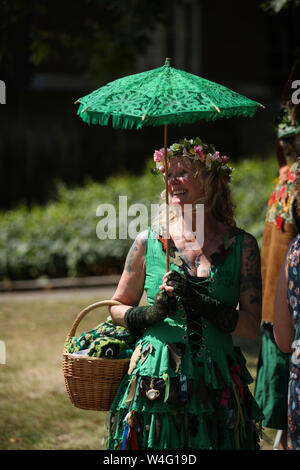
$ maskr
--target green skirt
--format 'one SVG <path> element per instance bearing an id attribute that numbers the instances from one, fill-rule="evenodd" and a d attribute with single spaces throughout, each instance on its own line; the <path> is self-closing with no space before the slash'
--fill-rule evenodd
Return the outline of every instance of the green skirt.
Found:
<path id="1" fill-rule="evenodd" d="M 273 333 L 273 325 L 269 323 L 263 323 L 261 328 L 262 336 L 261 348 L 258 361 L 257 370 L 257 375 L 255 391 L 254 395 L 257 402 L 261 408 L 264 415 L 262 425 L 269 428 L 287 430 L 287 402 L 289 374 L 290 354 L 286 354 L 280 351 L 276 344 Z"/>
<path id="2" fill-rule="evenodd" d="M 261 413 L 247 386 L 253 381 L 246 367 L 244 358 L 239 350 L 233 347 L 231 335 L 220 331 L 203 319 L 202 324 L 202 341 L 195 349 L 191 346 L 180 311 L 176 317 L 169 318 L 148 328 L 137 344 L 131 359 L 128 375 L 124 377 L 110 410 L 107 449 L 169 449 L 210 449 L 215 450 L 248 449 L 257 449 L 259 439 L 256 425 L 261 419 Z"/>

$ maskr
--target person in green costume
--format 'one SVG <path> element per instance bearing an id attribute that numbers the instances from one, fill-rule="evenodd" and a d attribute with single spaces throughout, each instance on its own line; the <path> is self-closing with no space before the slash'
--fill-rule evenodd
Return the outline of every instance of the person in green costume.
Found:
<path id="1" fill-rule="evenodd" d="M 113 401 L 109 414 L 107 449 L 210 449 L 215 450 L 258 449 L 261 412 L 248 387 L 252 381 L 240 349 L 233 346 L 232 333 L 251 338 L 258 336 L 261 319 L 261 282 L 259 249 L 253 236 L 236 227 L 229 183 L 232 169 L 227 156 L 221 156 L 214 147 L 196 139 L 182 140 L 168 148 L 168 189 L 170 197 L 169 246 L 170 271 L 166 274 L 166 232 L 163 226 L 150 228 L 138 236 L 129 251 L 121 278 L 113 298 L 123 304 L 109 308 L 112 320 L 117 324 L 127 327 L 137 338 L 128 373 L 124 378 Z M 163 149 L 153 153 L 157 168 L 164 172 L 163 153 Z M 145 289 L 149 305 L 138 305 Z M 203 218 L 197 218 L 199 208 L 204 207 Z"/>
<path id="2" fill-rule="evenodd" d="M 264 416 L 262 423 L 264 427 L 277 430 L 276 436 L 273 447 L 276 450 L 286 450 L 287 444 L 287 399 L 290 368 L 290 353 L 285 353 L 279 349 L 275 341 L 273 329 L 274 313 L 274 305 L 277 283 L 283 259 L 290 244 L 299 231 L 299 226 L 295 223 L 294 210 L 294 203 L 296 194 L 297 158 L 300 154 L 300 105 L 292 101 L 293 92 L 292 83 L 300 75 L 300 58 L 292 68 L 282 94 L 281 109 L 275 120 L 276 142 L 276 151 L 279 170 L 279 177 L 275 180 L 268 204 L 262 241 L 261 258 L 262 282 L 262 310 L 261 345 L 257 365 L 256 383 L 254 394 L 256 400 L 263 412 Z"/>

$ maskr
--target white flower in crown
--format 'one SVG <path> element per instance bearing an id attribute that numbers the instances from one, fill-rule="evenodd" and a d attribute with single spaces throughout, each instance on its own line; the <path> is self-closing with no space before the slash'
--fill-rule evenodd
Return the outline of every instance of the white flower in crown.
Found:
<path id="1" fill-rule="evenodd" d="M 210 153 L 208 153 L 205 160 L 205 165 L 208 170 L 212 169 L 211 168 L 212 162 L 213 164 L 214 159 L 213 155 Z"/>
<path id="2" fill-rule="evenodd" d="M 165 170 L 165 166 L 163 162 L 156 162 L 156 166 L 157 170 L 164 172 Z"/>

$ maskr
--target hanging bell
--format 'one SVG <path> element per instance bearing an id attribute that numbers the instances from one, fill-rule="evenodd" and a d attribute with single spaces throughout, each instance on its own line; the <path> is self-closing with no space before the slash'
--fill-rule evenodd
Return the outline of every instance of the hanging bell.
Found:
<path id="1" fill-rule="evenodd" d="M 155 400 L 160 394 L 159 390 L 157 390 L 153 388 L 154 386 L 153 379 L 151 379 L 150 387 L 148 391 L 146 393 L 147 398 L 152 401 L 153 400 Z"/>

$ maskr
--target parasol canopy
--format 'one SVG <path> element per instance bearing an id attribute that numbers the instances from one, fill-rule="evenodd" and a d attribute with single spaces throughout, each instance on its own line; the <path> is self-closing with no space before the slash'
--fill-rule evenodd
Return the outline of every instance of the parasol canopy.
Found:
<path id="1" fill-rule="evenodd" d="M 112 81 L 89 94 L 77 100 L 76 103 L 80 103 L 78 114 L 85 123 L 106 126 L 110 124 L 115 128 L 130 129 L 140 129 L 146 126 L 159 126 L 167 124 L 178 125 L 195 122 L 199 120 L 213 121 L 218 118 L 245 117 L 252 117 L 256 112 L 263 105 L 229 89 L 224 86 L 187 72 L 170 66 L 170 59 L 166 59 L 164 66 L 140 73 L 131 75 Z"/>
<path id="2" fill-rule="evenodd" d="M 164 126 L 164 153 L 165 175 L 166 203 L 167 210 L 166 215 L 167 238 L 166 251 L 166 270 L 169 271 L 169 253 L 168 186 L 167 131 L 168 125 L 180 125 L 186 123 L 193 123 L 199 120 L 213 121 L 218 118 L 247 117 L 253 117 L 257 110 L 263 105 L 229 89 L 224 86 L 187 72 L 171 67 L 169 58 L 166 58 L 164 66 L 140 73 L 130 75 L 113 81 L 74 102 L 80 104 L 77 113 L 85 123 L 104 126 L 111 124 L 114 128 L 129 129 L 140 129 L 146 126 Z"/>

